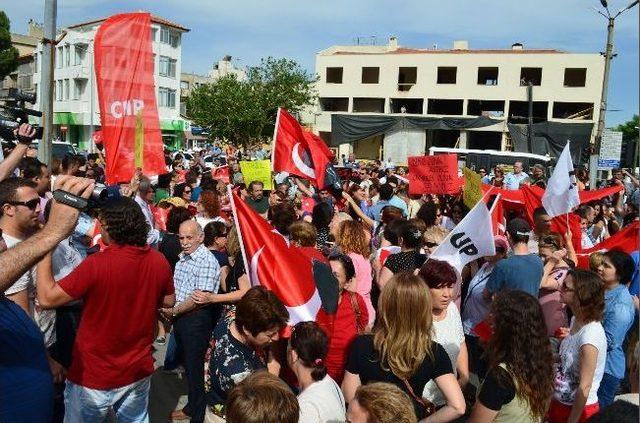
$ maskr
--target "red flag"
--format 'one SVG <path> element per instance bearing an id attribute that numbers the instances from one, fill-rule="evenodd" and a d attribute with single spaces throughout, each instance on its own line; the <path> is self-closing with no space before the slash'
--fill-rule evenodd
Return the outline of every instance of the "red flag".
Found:
<path id="1" fill-rule="evenodd" d="M 145 175 L 158 175 L 166 172 L 158 112 L 156 103 L 154 73 L 154 63 L 151 40 L 150 13 L 131 13 L 115 15 L 107 19 L 99 28 L 96 34 L 94 44 L 96 77 L 101 118 L 102 134 L 106 151 L 106 179 L 109 184 L 130 180 L 136 167 L 141 167 Z"/>
<path id="2" fill-rule="evenodd" d="M 594 252 L 601 251 L 606 251 L 616 249 L 623 251 L 629 254 L 639 249 L 638 240 L 640 233 L 640 221 L 634 221 L 620 231 L 589 249 L 584 250 L 578 254 L 578 266 L 587 269 L 589 268 L 589 255 Z"/>
<path id="3" fill-rule="evenodd" d="M 293 245 L 233 192 L 229 190 L 235 223 L 238 229 L 247 272 L 253 285 L 261 285 L 274 292 L 288 310 L 291 325 L 304 321 L 315 321 L 319 315 L 334 314 L 337 307 L 337 285 L 330 286 L 325 276 L 332 274 L 330 268 L 325 264 L 312 260 L 298 248 Z M 322 308 L 326 312 L 320 314 Z"/>
<path id="4" fill-rule="evenodd" d="M 322 139 L 310 132 L 304 130 L 294 117 L 288 113 L 285 109 L 279 108 L 274 132 L 272 152 L 272 166 L 274 171 L 279 172 L 284 171 L 312 181 L 318 188 L 325 188 L 325 174 L 327 167 L 331 162 L 331 155 L 330 151 Z"/>
<path id="5" fill-rule="evenodd" d="M 216 167 L 211 170 L 211 174 L 214 179 L 220 179 L 226 184 L 228 184 L 230 180 L 229 166 L 228 165 L 224 165 L 222 166 Z"/>

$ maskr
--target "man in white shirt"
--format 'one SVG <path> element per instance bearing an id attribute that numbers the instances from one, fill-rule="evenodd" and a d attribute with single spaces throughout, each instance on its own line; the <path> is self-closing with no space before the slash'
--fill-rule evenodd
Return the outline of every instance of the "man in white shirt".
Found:
<path id="1" fill-rule="evenodd" d="M 523 171 L 523 163 L 520 161 L 516 161 L 514 164 L 514 168 L 513 172 L 507 173 L 505 177 L 505 188 L 509 190 L 518 190 L 520 187 L 521 182 L 522 182 L 529 177 L 527 173 Z"/>
<path id="2" fill-rule="evenodd" d="M 151 246 L 155 248 L 160 240 L 160 234 L 159 230 L 155 228 L 155 220 L 150 207 L 154 200 L 154 192 L 151 186 L 151 182 L 149 178 L 141 175 L 137 194 L 134 199 L 141 209 L 150 228 L 147 238 L 147 243 Z"/>

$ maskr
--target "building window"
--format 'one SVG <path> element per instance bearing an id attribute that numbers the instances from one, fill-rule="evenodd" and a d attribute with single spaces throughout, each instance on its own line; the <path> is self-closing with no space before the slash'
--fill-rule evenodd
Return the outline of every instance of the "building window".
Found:
<path id="1" fill-rule="evenodd" d="M 187 81 L 181 81 L 180 86 L 181 90 L 189 90 L 189 82 Z"/>
<path id="2" fill-rule="evenodd" d="M 463 105 L 464 101 L 461 99 L 428 99 L 427 108 L 427 114 L 446 115 L 463 115 Z"/>
<path id="3" fill-rule="evenodd" d="M 170 88 L 160 87 L 159 90 L 159 107 L 176 108 L 176 90 L 168 89 Z"/>
<path id="4" fill-rule="evenodd" d="M 65 47 L 64 45 L 65 59 L 65 67 L 69 67 L 71 63 L 71 50 L 70 52 L 71 47 L 70 45 L 66 45 Z"/>
<path id="5" fill-rule="evenodd" d="M 176 68 L 177 60 L 164 56 L 160 56 L 159 63 L 159 72 L 160 76 L 163 76 L 175 78 L 176 74 Z"/>
<path id="6" fill-rule="evenodd" d="M 586 74 L 587 68 L 565 68 L 564 79 L 564 87 L 585 87 L 586 83 Z"/>
<path id="7" fill-rule="evenodd" d="M 56 101 L 62 101 L 63 89 L 63 82 L 62 80 L 58 80 L 56 81 L 55 90 L 55 95 Z"/>
<path id="8" fill-rule="evenodd" d="M 556 119 L 565 119 L 588 120 L 593 120 L 594 103 L 568 102 L 554 102 L 553 104 L 552 117 Z"/>
<path id="9" fill-rule="evenodd" d="M 70 81 L 69 79 L 65 79 L 64 82 L 64 100 L 69 100 L 70 98 Z"/>
<path id="10" fill-rule="evenodd" d="M 379 83 L 379 72 L 380 68 L 378 67 L 363 67 L 362 70 L 362 83 L 365 84 L 375 84 Z"/>
<path id="11" fill-rule="evenodd" d="M 478 67 L 478 76 L 477 81 L 478 85 L 489 85 L 493 86 L 498 85 L 499 68 L 495 67 Z"/>
<path id="12" fill-rule="evenodd" d="M 73 100 L 79 100 L 81 97 L 83 93 L 84 84 L 82 80 L 76 79 L 74 79 Z"/>
<path id="13" fill-rule="evenodd" d="M 526 86 L 530 84 L 534 86 L 540 86 L 542 77 L 542 68 L 536 68 L 522 67 L 520 75 L 520 86 Z"/>
<path id="14" fill-rule="evenodd" d="M 390 98 L 390 107 L 391 113 L 397 113 L 422 114 L 423 110 L 424 100 L 422 99 L 400 98 Z"/>
<path id="15" fill-rule="evenodd" d="M 18 88 L 22 90 L 29 91 L 32 89 L 33 84 L 32 79 L 32 75 L 19 75 L 18 80 Z"/>
<path id="16" fill-rule="evenodd" d="M 157 28 L 153 28 L 152 26 L 151 31 L 151 41 L 154 42 L 156 41 L 156 37 L 158 30 Z"/>
<path id="17" fill-rule="evenodd" d="M 75 45 L 74 48 L 74 65 L 79 65 L 81 64 L 84 57 L 87 48 L 82 45 Z"/>
<path id="18" fill-rule="evenodd" d="M 384 113 L 385 102 L 385 98 L 353 98 L 353 113 Z"/>
<path id="19" fill-rule="evenodd" d="M 484 116 L 496 118 L 504 117 L 505 101 L 493 100 L 481 100 L 469 99 L 467 107 L 467 115 L 476 116 Z"/>
<path id="20" fill-rule="evenodd" d="M 409 91 L 413 85 L 415 85 L 417 81 L 417 67 L 400 67 L 398 73 L 398 91 Z"/>
<path id="21" fill-rule="evenodd" d="M 437 84 L 456 84 L 457 71 L 457 67 L 438 67 L 437 72 Z"/>
<path id="22" fill-rule="evenodd" d="M 56 55 L 55 60 L 56 64 L 56 68 L 61 68 L 63 63 L 63 47 L 61 46 L 56 49 Z"/>
<path id="23" fill-rule="evenodd" d="M 339 98 L 321 97 L 319 100 L 321 111 L 326 112 L 348 112 L 348 107 L 349 100 L 347 97 Z"/>
<path id="24" fill-rule="evenodd" d="M 343 75 L 343 68 L 341 67 L 327 67 L 326 70 L 326 82 L 329 83 L 333 83 L 340 84 L 342 83 Z"/>
<path id="25" fill-rule="evenodd" d="M 38 54 L 36 51 L 34 54 L 34 73 L 38 73 Z"/>
<path id="26" fill-rule="evenodd" d="M 179 36 L 176 32 L 164 27 L 160 29 L 160 42 L 166 44 L 170 45 L 173 47 L 177 47 L 179 43 Z"/>

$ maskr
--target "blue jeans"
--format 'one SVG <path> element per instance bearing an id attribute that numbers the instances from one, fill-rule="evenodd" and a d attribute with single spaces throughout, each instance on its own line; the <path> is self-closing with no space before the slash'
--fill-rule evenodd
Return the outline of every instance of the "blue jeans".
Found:
<path id="1" fill-rule="evenodd" d="M 87 388 L 67 381 L 65 391 L 65 423 L 100 423 L 105 421 L 109 412 L 112 408 L 118 423 L 149 423 L 148 408 L 150 381 L 151 377 L 149 376 L 126 386 L 109 390 L 103 390 Z"/>
<path id="2" fill-rule="evenodd" d="M 174 331 L 167 334 L 167 346 L 163 368 L 163 369 L 168 371 L 173 370 L 180 366 L 182 361 L 180 351 L 179 352 L 177 341 L 176 343 L 175 328 Z"/>
<path id="3" fill-rule="evenodd" d="M 605 372 L 604 374 L 597 393 L 600 407 L 601 410 L 613 403 L 617 392 L 621 382 L 621 380 Z"/>

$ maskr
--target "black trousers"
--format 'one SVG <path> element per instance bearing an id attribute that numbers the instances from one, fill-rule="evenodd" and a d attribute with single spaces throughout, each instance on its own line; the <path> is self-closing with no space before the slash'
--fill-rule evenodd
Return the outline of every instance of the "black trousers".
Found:
<path id="1" fill-rule="evenodd" d="M 181 350 L 188 386 L 188 402 L 183 411 L 191 417 L 191 423 L 203 422 L 206 404 L 204 381 L 204 361 L 213 328 L 212 310 L 209 306 L 176 318 L 174 325 L 174 332 L 178 346 Z"/>

